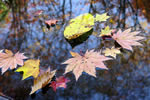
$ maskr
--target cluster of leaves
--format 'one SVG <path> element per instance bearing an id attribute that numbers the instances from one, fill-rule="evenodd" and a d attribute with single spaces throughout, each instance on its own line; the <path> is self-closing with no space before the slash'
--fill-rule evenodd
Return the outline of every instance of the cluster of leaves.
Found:
<path id="1" fill-rule="evenodd" d="M 101 30 L 101 34 L 98 36 L 105 40 L 106 38 L 103 37 L 107 37 L 111 38 L 117 42 L 120 46 L 121 47 L 115 48 L 114 46 L 110 48 L 106 48 L 105 50 L 97 51 L 97 52 L 93 50 L 87 50 L 84 55 L 84 53 L 82 53 L 70 52 L 73 58 L 71 58 L 62 63 L 63 64 L 68 64 L 65 70 L 65 74 L 72 71 L 74 74 L 77 81 L 82 74 L 82 72 L 85 72 L 92 76 L 96 77 L 96 67 L 103 69 L 109 69 L 104 65 L 104 61 L 111 60 L 112 60 L 112 57 L 116 58 L 116 55 L 121 53 L 120 49 L 122 48 L 133 51 L 132 46 L 137 46 L 142 45 L 137 41 L 144 39 L 144 37 L 138 36 L 136 36 L 140 33 L 136 31 L 132 33 L 131 29 L 128 29 L 122 32 L 120 28 L 119 31 L 113 30 L 108 26 L 107 27 Z M 32 87 L 32 91 L 29 93 L 32 94 L 39 89 L 43 88 L 45 86 L 51 82 L 49 86 L 53 88 L 55 92 L 57 88 L 61 87 L 66 88 L 66 83 L 71 81 L 63 76 L 58 77 L 60 78 L 56 78 L 56 81 L 51 81 L 56 72 L 56 70 L 52 71 L 50 69 L 46 70 L 44 70 L 40 69 L 40 60 L 38 59 L 29 59 L 24 62 L 23 60 L 28 58 L 23 54 L 25 53 L 20 53 L 18 52 L 15 54 L 12 53 L 12 51 L 6 49 L 0 51 L 0 68 L 2 68 L 2 74 L 8 70 L 8 68 L 13 69 L 17 68 L 17 64 L 18 65 L 22 66 L 18 68 L 15 72 L 23 72 L 23 76 L 22 80 L 26 79 L 31 76 L 34 77 L 34 83 Z M 70 40 L 73 39 L 77 38 L 81 35 L 91 30 L 95 22 L 102 22 L 106 21 L 109 17 L 106 13 L 99 15 L 101 14 L 96 14 L 96 16 L 90 15 L 92 14 L 87 13 L 79 16 L 69 21 L 70 24 L 66 28 L 64 32 L 64 37 Z M 59 20 L 50 20 L 44 22 L 49 25 L 55 24 Z M 42 13 L 43 12 L 38 12 L 37 15 Z M 108 56 L 112 56 L 110 57 L 106 57 Z"/>
<path id="2" fill-rule="evenodd" d="M 2 68 L 2 74 L 6 72 L 9 68 L 12 69 L 13 69 L 17 68 L 17 65 L 21 65 L 21 67 L 20 67 L 14 72 L 23 72 L 23 75 L 22 80 L 27 79 L 29 77 L 33 76 L 34 78 L 34 83 L 32 87 L 32 91 L 29 93 L 32 94 L 39 89 L 40 89 L 45 86 L 51 81 L 54 76 L 56 72 L 56 70 L 52 71 L 49 70 L 51 69 L 49 69 L 45 71 L 39 68 L 40 64 L 40 60 L 38 58 L 37 60 L 33 59 L 29 59 L 24 62 L 23 60 L 28 58 L 22 53 L 17 52 L 16 54 L 13 54 L 12 51 L 5 49 L 6 50 L 1 50 L 0 53 L 0 68 Z M 63 84 L 65 84 L 69 81 L 63 81 L 61 78 L 60 80 L 58 79 L 57 78 L 56 82 L 58 81 L 61 82 L 61 79 L 62 81 Z M 56 88 L 54 90 L 59 87 L 63 87 L 61 86 L 63 85 L 60 85 L 56 87 L 52 86 L 54 88 Z M 66 85 L 64 85 L 62 86 L 66 87 Z M 65 76 L 64 79 L 66 79 Z"/>
<path id="3" fill-rule="evenodd" d="M 80 75 L 81 75 L 83 71 L 91 75 L 96 77 L 96 73 L 95 68 L 97 67 L 105 69 L 107 69 L 107 68 L 103 63 L 103 61 L 109 60 L 113 58 L 109 58 L 111 57 L 116 58 L 116 55 L 121 53 L 120 49 L 125 49 L 133 51 L 132 46 L 138 46 L 143 45 L 137 41 L 141 40 L 145 38 L 141 36 L 137 36 L 140 32 L 137 31 L 133 32 L 132 33 L 131 28 L 128 29 L 122 32 L 120 28 L 118 31 L 115 29 L 110 29 L 109 25 L 108 27 L 107 25 L 105 28 L 101 30 L 101 34 L 97 36 L 100 37 L 104 40 L 105 40 L 108 38 L 110 38 L 115 41 L 114 43 L 114 45 L 116 41 L 118 45 L 119 43 L 119 47 L 115 46 L 109 47 L 111 48 L 107 48 L 104 50 L 100 50 L 103 52 L 94 52 L 94 50 L 89 51 L 87 50 L 85 54 L 79 54 L 74 52 L 70 52 L 73 57 L 64 62 L 63 64 L 68 64 L 66 68 L 65 73 L 72 71 L 75 75 L 77 81 Z M 69 40 L 80 37 L 83 34 L 87 34 L 85 33 L 91 30 L 95 22 L 99 22 L 98 23 L 106 21 L 109 19 L 109 16 L 107 16 L 107 13 L 101 14 L 96 14 L 96 16 L 95 17 L 88 13 L 79 16 L 69 21 L 70 24 L 65 28 L 64 34 L 65 38 L 69 39 Z M 109 56 L 110 57 L 105 57 L 105 56 Z M 75 31 L 72 31 L 73 30 Z M 105 55 L 102 55 L 103 54 Z"/>

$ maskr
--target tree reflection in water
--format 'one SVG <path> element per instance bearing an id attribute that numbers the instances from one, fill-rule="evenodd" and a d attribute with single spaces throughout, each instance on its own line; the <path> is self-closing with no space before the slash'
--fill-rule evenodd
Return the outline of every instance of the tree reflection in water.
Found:
<path id="1" fill-rule="evenodd" d="M 63 37 L 63 32 L 65 27 L 70 19 L 81 14 L 86 13 L 92 13 L 92 14 L 108 12 L 112 17 L 107 23 L 98 24 L 94 27 L 94 31 L 99 33 L 101 29 L 98 27 L 104 28 L 108 23 L 111 28 L 120 28 L 125 29 L 131 27 L 136 30 L 140 30 L 146 38 L 142 43 L 144 47 L 134 47 L 134 52 L 124 51 L 123 55 L 119 55 L 116 60 L 106 62 L 108 67 L 110 67 L 108 71 L 97 70 L 97 78 L 95 78 L 86 74 L 82 75 L 76 83 L 75 78 L 72 73 L 68 73 L 66 76 L 70 78 L 71 82 L 68 83 L 67 88 L 63 90 L 59 88 L 56 93 L 50 88 L 44 95 L 40 90 L 36 95 L 34 99 L 37 100 L 41 99 L 42 100 L 67 100 L 65 99 L 74 100 L 98 100 L 107 99 L 117 100 L 115 99 L 132 100 L 144 99 L 146 100 L 150 99 L 150 84 L 149 86 L 150 80 L 150 48 L 149 23 L 150 17 L 149 10 L 149 0 L 0 0 L 0 5 L 4 5 L 0 11 L 0 42 L 1 40 L 0 48 L 2 49 L 6 48 L 16 52 L 18 51 L 27 53 L 25 54 L 31 58 L 38 58 L 42 61 L 41 66 L 46 68 L 50 66 L 53 69 L 58 69 L 56 76 L 62 75 L 64 71 L 65 66 L 60 64 L 64 61 L 70 57 L 69 52 L 72 48 Z M 21 74 L 11 71 L 7 71 L 5 74 L 0 76 L 0 92 L 17 100 L 29 100 L 33 99 L 29 95 L 33 81 L 32 79 L 21 81 Z M 103 47 L 103 43 L 99 42 L 101 40 L 93 35 L 89 37 L 89 39 L 82 44 L 75 47 L 73 51 L 78 51 L 82 50 L 84 51 L 94 48 L 98 50 Z M 58 19 L 60 20 L 56 26 L 52 27 L 48 30 L 45 25 L 45 21 L 50 19 Z M 37 10 L 43 10 L 42 14 L 36 15 Z"/>

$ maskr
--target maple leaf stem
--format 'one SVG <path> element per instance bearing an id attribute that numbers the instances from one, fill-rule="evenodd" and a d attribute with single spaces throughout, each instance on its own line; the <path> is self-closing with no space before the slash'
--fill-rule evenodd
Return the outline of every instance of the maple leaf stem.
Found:
<path id="1" fill-rule="evenodd" d="M 81 49 L 79 54 L 82 56 L 84 56 L 84 54 L 82 50 Z"/>

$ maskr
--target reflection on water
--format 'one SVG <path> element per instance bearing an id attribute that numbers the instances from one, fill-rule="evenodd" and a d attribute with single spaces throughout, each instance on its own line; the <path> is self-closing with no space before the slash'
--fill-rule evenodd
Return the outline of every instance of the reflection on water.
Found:
<path id="1" fill-rule="evenodd" d="M 116 60 L 106 62 L 107 66 L 110 67 L 108 71 L 101 70 L 97 70 L 97 77 L 95 78 L 84 73 L 76 83 L 75 78 L 72 73 L 68 73 L 66 76 L 71 80 L 68 84 L 66 89 L 59 89 L 56 93 L 50 88 L 45 95 L 40 90 L 35 96 L 34 100 L 89 100 L 108 100 L 110 99 L 115 100 L 119 99 L 124 100 L 136 100 L 141 99 L 150 100 L 150 73 L 150 41 L 149 35 L 150 29 L 148 8 L 146 8 L 147 4 L 142 2 L 147 2 L 149 4 L 148 0 L 142 0 L 144 1 L 136 0 L 71 0 L 0 0 L 0 5 L 2 6 L 0 12 L 0 42 L 1 40 L 0 47 L 2 49 L 9 49 L 15 52 L 19 51 L 24 53 L 31 58 L 40 59 L 42 63 L 41 62 L 41 67 L 50 67 L 53 69 L 58 69 L 57 76 L 62 75 L 64 71 L 65 66 L 60 64 L 64 61 L 70 57 L 69 51 L 73 49 L 71 47 L 63 37 L 63 32 L 65 27 L 68 23 L 69 19 L 84 13 L 88 13 L 89 12 L 93 14 L 100 13 L 108 12 L 112 17 L 109 22 L 98 24 L 94 27 L 94 32 L 100 33 L 99 27 L 104 28 L 107 24 L 112 28 L 120 28 L 124 29 L 129 27 L 133 27 L 133 29 L 140 30 L 146 38 L 142 43 L 144 47 L 134 47 L 134 52 L 124 51 L 122 55 L 118 55 Z M 33 99 L 29 95 L 33 81 L 33 78 L 21 81 L 21 74 L 12 71 L 8 71 L 3 75 L 1 75 L 0 80 L 0 92 L 2 92 L 6 95 L 16 99 L 14 100 L 29 100 Z M 89 39 L 80 45 L 77 46 L 72 50 L 78 52 L 83 51 L 94 48 L 98 50 L 103 46 L 100 39 L 93 35 L 88 38 Z M 46 27 L 45 21 L 50 19 L 57 19 L 59 20 L 58 24 L 54 27 L 52 27 L 48 30 Z M 41 15 L 36 12 L 40 10 L 43 11 Z"/>

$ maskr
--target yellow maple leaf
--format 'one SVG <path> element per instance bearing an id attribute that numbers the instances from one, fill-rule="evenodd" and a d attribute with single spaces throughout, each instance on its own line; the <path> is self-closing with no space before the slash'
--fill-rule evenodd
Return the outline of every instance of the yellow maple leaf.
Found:
<path id="1" fill-rule="evenodd" d="M 70 55 L 71 53 L 72 57 L 75 57 L 79 55 L 80 54 L 70 51 Z"/>
<path id="2" fill-rule="evenodd" d="M 30 92 L 30 96 L 32 94 L 39 89 L 40 89 L 48 84 L 52 79 L 56 72 L 56 70 L 50 72 L 46 71 L 40 75 L 40 76 L 35 79 L 34 80 L 34 85 L 32 87 L 32 91 Z"/>
<path id="3" fill-rule="evenodd" d="M 100 37 L 105 36 L 110 36 L 111 34 L 112 29 L 111 31 L 109 26 L 106 26 L 108 27 L 104 27 L 106 28 L 101 30 L 101 34 L 98 36 L 102 36 Z"/>
<path id="4" fill-rule="evenodd" d="M 95 21 L 99 21 L 100 22 L 105 21 L 110 17 L 106 15 L 108 14 L 106 13 L 102 13 L 104 14 L 96 14 Z"/>
<path id="5" fill-rule="evenodd" d="M 35 79 L 39 74 L 39 70 L 40 60 L 28 59 L 30 60 L 25 61 L 23 66 L 18 68 L 16 71 L 16 72 L 20 72 L 23 71 L 24 72 L 23 75 L 23 79 L 21 80 L 23 80 L 31 76 L 33 76 Z"/>
<path id="6" fill-rule="evenodd" d="M 89 31 L 93 28 L 94 23 L 94 19 L 93 15 L 89 13 L 84 13 L 86 14 L 83 14 L 79 16 L 75 17 L 77 18 L 72 19 L 69 21 L 69 25 L 65 28 L 64 33 L 64 37 L 70 40 L 70 39 L 74 39 L 80 36 Z"/>
<path id="7" fill-rule="evenodd" d="M 104 56 L 111 56 L 115 58 L 116 58 L 116 54 L 120 54 L 121 53 L 119 49 L 120 48 L 116 48 L 112 47 L 111 49 L 107 48 L 105 48 L 107 49 L 102 52 L 106 55 Z"/>

